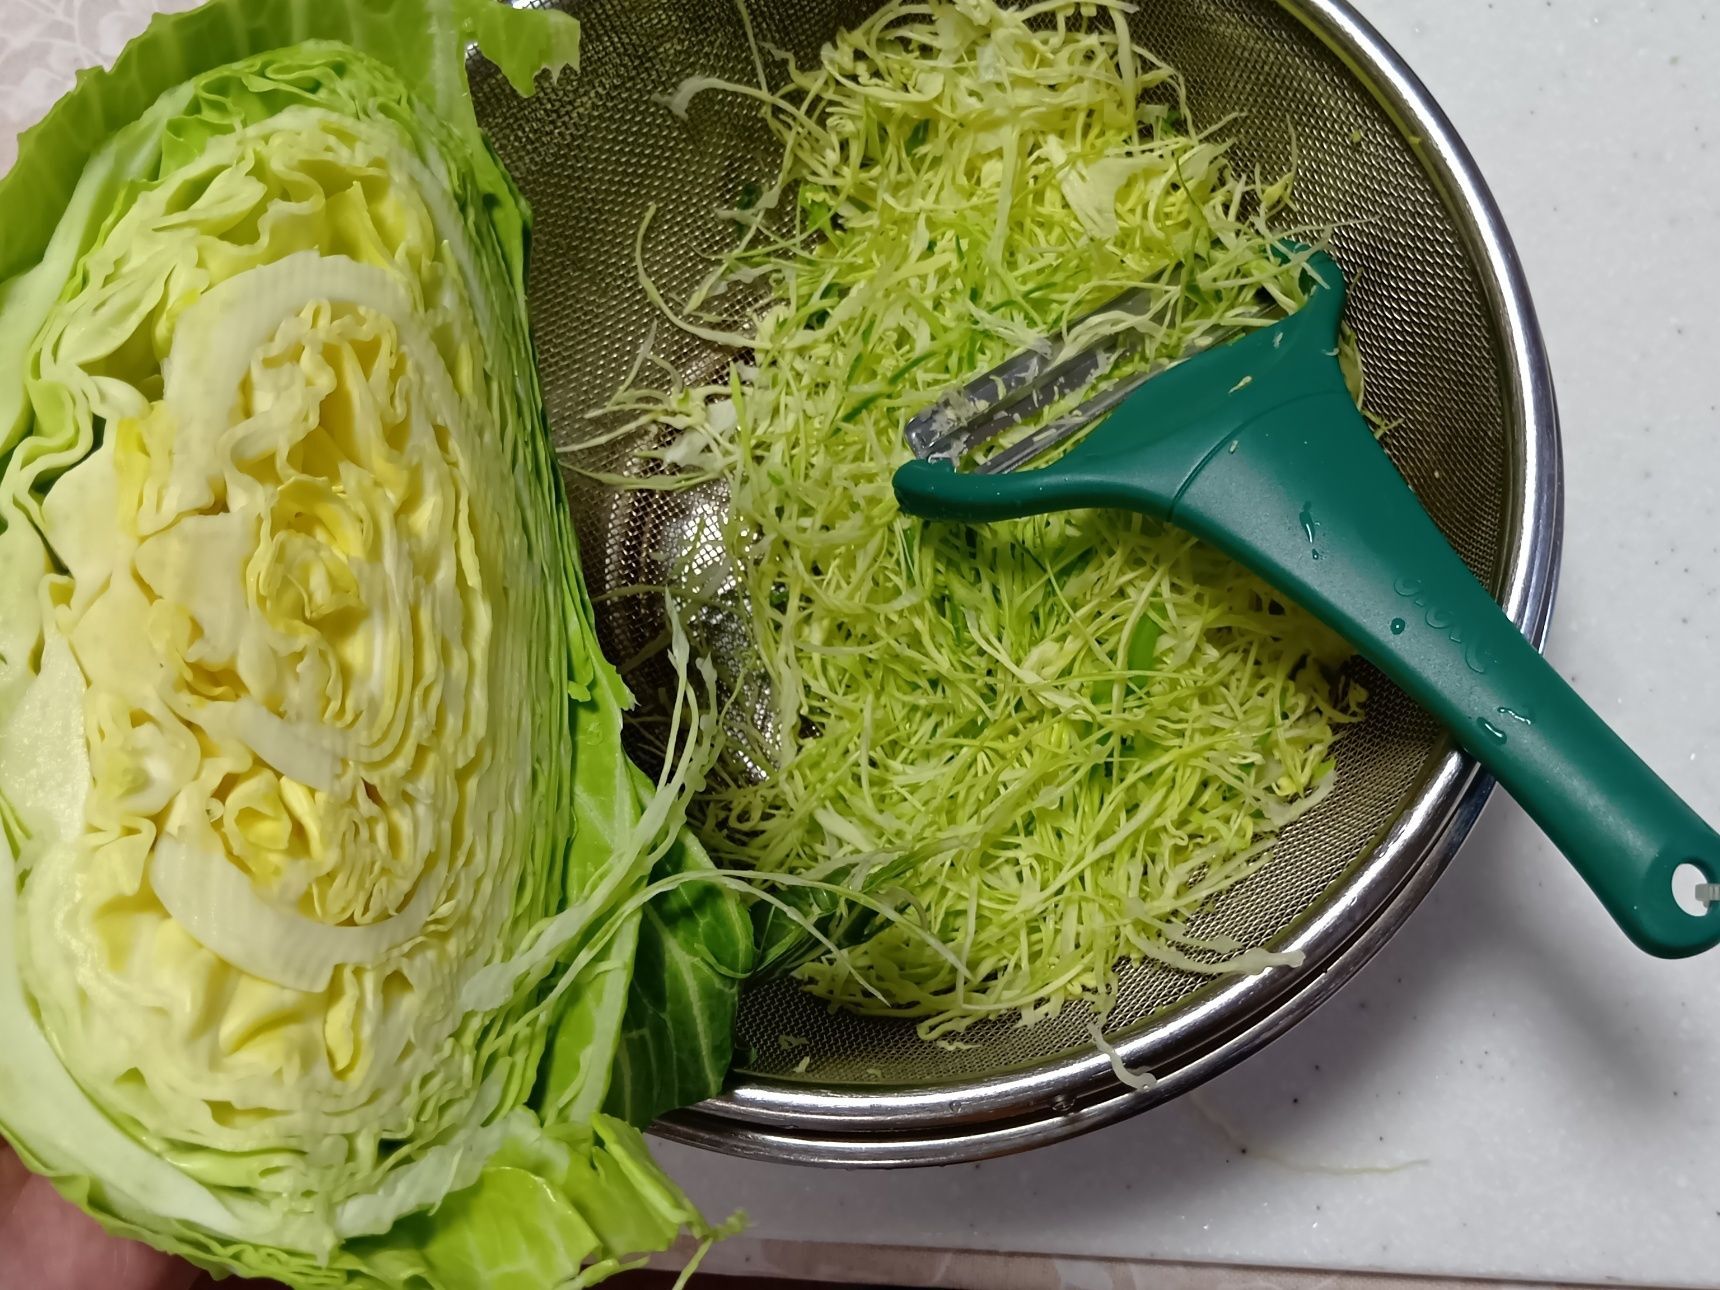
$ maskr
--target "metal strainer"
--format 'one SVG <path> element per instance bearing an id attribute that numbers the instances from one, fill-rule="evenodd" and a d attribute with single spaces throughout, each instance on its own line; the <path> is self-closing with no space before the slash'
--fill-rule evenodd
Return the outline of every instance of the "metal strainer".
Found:
<path id="1" fill-rule="evenodd" d="M 1126 971 L 1108 1029 L 1125 1062 L 1159 1076 L 1150 1090 L 1124 1089 L 1089 1039 L 1085 1006 L 1030 1027 L 991 1022 L 963 1036 L 974 1047 L 953 1053 L 921 1042 L 911 1024 L 835 1014 L 785 981 L 748 990 L 743 1000 L 736 1051 L 748 1057 L 723 1096 L 664 1120 L 658 1131 L 682 1141 L 755 1157 L 850 1165 L 945 1163 L 1014 1151 L 1097 1126 L 1184 1092 L 1271 1040 L 1329 996 L 1373 954 L 1427 891 L 1477 816 L 1490 785 L 1398 691 L 1374 675 L 1368 717 L 1340 741 L 1338 791 L 1283 836 L 1275 862 L 1220 898 L 1196 930 L 1304 952 L 1304 966 L 1216 983 L 1149 965 Z M 1550 380 L 1527 293 L 1496 209 L 1451 127 L 1399 59 L 1342 0 L 1139 0 L 1134 35 L 1184 74 L 1192 107 L 1206 121 L 1235 112 L 1236 159 L 1275 174 L 1297 156 L 1299 202 L 1310 223 L 1333 226 L 1375 411 L 1398 426 L 1386 442 L 1391 455 L 1464 559 L 1497 593 L 1515 624 L 1539 643 L 1550 608 L 1561 528 L 1559 447 Z M 587 440 L 604 427 L 586 418 L 621 385 L 657 320 L 636 279 L 632 247 L 648 205 L 656 205 L 646 269 L 671 300 L 690 294 L 731 235 L 712 215 L 774 177 L 778 148 L 751 101 L 712 93 L 684 123 L 657 102 L 690 75 L 754 76 L 736 0 L 560 0 L 585 24 L 579 76 L 523 101 L 487 66 L 473 74 L 480 116 L 534 208 L 533 319 L 551 425 L 560 443 Z M 611 491 L 570 475 L 571 502 L 592 591 L 662 582 L 677 559 L 722 560 L 700 519 L 723 500 L 709 493 Z M 864 18 L 876 0 L 748 0 L 757 39 L 809 61 L 835 32 Z M 650 598 L 622 598 L 599 607 L 604 648 L 617 661 L 639 656 L 665 627 Z M 653 350 L 698 383 L 726 370 L 734 354 L 662 326 Z M 745 632 L 715 620 L 703 636 L 736 684 L 746 684 Z M 664 678 L 647 662 L 626 678 L 643 699 L 662 691 Z M 621 470 L 632 455 L 626 443 L 595 452 L 582 465 Z M 777 1036 L 805 1036 L 809 1046 L 785 1053 Z"/>

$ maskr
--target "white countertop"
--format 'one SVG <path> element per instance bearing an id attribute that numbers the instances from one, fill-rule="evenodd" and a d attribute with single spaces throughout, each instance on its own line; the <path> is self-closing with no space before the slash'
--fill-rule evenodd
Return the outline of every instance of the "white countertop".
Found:
<path id="1" fill-rule="evenodd" d="M 664 1146 L 664 1161 L 713 1211 L 744 1204 L 759 1237 L 1428 1273 L 1720 1286 L 1720 958 L 1663 964 L 1634 951 L 1516 805 L 1498 795 L 1450 871 L 1401 933 L 1332 1003 L 1260 1055 L 1187 1100 L 1069 1143 L 977 1167 L 867 1175 L 760 1166 Z M 1550 654 L 1581 691 L 1700 811 L 1720 815 L 1720 7 L 1686 0 L 1361 0 L 1363 9 L 1429 85 L 1479 160 L 1523 256 L 1549 345 L 1563 418 L 1569 496 L 1563 577 Z M 1309 1169 L 1417 1162 L 1397 1173 L 1337 1174 Z M 1210 1118 L 1228 1122 L 1250 1150 L 1244 1156 Z"/>
<path id="2" fill-rule="evenodd" d="M 1633 950 L 1519 810 L 1498 797 L 1446 878 L 1394 942 L 1333 1002 L 1283 1040 L 1190 1099 L 1074 1142 L 999 1162 L 936 1171 L 854 1174 L 754 1165 L 663 1145 L 663 1160 L 714 1213 L 744 1204 L 760 1238 L 1431 1273 L 1720 1286 L 1720 958 L 1661 964 Z M 1564 420 L 1569 505 L 1562 590 L 1550 654 L 1585 694 L 1700 810 L 1720 815 L 1720 317 L 1720 7 L 1683 0 L 1366 0 L 1363 7 L 1431 87 L 1481 162 L 1524 257 L 1550 347 Z M 112 55 L 152 0 L 0 0 L 0 167 L 10 162 L 12 129 L 36 115 L 82 58 L 19 57 L 31 34 Z M 707 1266 L 736 1268 L 757 1246 L 737 1244 Z M 1413 1162 L 1396 1172 L 1340 1172 Z"/>

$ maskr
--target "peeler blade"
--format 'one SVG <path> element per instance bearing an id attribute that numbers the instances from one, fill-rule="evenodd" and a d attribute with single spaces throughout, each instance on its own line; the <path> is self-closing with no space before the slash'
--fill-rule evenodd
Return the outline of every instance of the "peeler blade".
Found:
<path id="1" fill-rule="evenodd" d="M 919 459 L 957 465 L 987 443 L 1020 426 L 1098 382 L 1124 362 L 1137 356 L 1143 340 L 1140 331 L 1124 327 L 1075 346 L 1063 340 L 1016 354 L 918 413 L 904 428 L 909 447 Z M 1001 474 L 1024 468 L 1096 424 L 1147 382 L 1184 360 L 1249 333 L 1250 326 L 1235 326 L 1200 336 L 1174 358 L 1162 359 L 1105 388 L 1073 409 L 1038 427 L 973 467 L 976 473 Z M 1152 292 L 1137 287 L 1070 325 L 1066 336 L 1099 315 L 1121 312 L 1147 317 Z M 1272 307 L 1263 303 L 1257 316 L 1267 322 Z"/>

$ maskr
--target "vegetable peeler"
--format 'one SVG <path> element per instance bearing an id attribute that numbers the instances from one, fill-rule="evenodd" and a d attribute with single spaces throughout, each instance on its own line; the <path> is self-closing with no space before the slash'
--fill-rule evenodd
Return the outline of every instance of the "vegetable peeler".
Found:
<path id="1" fill-rule="evenodd" d="M 1121 341 L 1019 354 L 913 418 L 905 432 L 915 458 L 898 469 L 893 485 L 903 511 L 931 520 L 985 522 L 1079 508 L 1124 508 L 1177 525 L 1207 541 L 1331 627 L 1439 721 L 1526 808 L 1638 947 L 1665 958 L 1685 957 L 1720 944 L 1720 836 L 1619 738 L 1521 634 L 1453 549 L 1386 454 L 1352 399 L 1337 358 L 1345 280 L 1330 255 L 1314 251 L 1303 263 L 1306 303 L 1291 315 L 1171 364 L 1124 379 L 974 465 L 976 449 L 1089 388 L 1118 361 Z M 1106 310 L 1130 310 L 1128 296 Z"/>

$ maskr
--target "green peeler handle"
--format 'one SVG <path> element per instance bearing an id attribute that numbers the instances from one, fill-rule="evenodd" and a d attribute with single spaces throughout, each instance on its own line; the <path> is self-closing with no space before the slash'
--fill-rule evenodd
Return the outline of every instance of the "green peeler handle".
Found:
<path id="1" fill-rule="evenodd" d="M 928 518 L 979 521 L 1085 507 L 1122 507 L 1170 521 L 1201 536 L 1332 627 L 1445 725 L 1539 823 L 1638 946 L 1657 955 L 1679 958 L 1720 944 L 1720 902 L 1688 914 L 1674 895 L 1674 872 L 1687 862 L 1720 883 L 1720 837 L 1585 704 L 1520 633 L 1447 542 L 1372 434 L 1346 389 L 1335 353 L 1344 292 L 1335 264 L 1317 255 L 1309 267 L 1321 284 L 1301 310 L 1275 326 L 1171 368 L 1139 390 L 1059 460 L 1042 468 L 999 474 L 956 472 L 948 463 L 913 460 L 897 471 L 894 488 L 905 511 Z"/>
<path id="2" fill-rule="evenodd" d="M 1450 729 L 1457 741 L 1496 776 L 1566 856 L 1632 940 L 1652 954 L 1680 958 L 1720 943 L 1720 904 L 1700 916 L 1685 912 L 1673 894 L 1674 870 L 1691 862 L 1713 883 L 1720 874 L 1720 837 L 1632 751 L 1535 650 L 1451 548 L 1375 440 L 1346 393 L 1294 403 L 1249 425 L 1197 470 L 1171 506 L 1170 519 L 1219 547 L 1328 624 Z"/>

